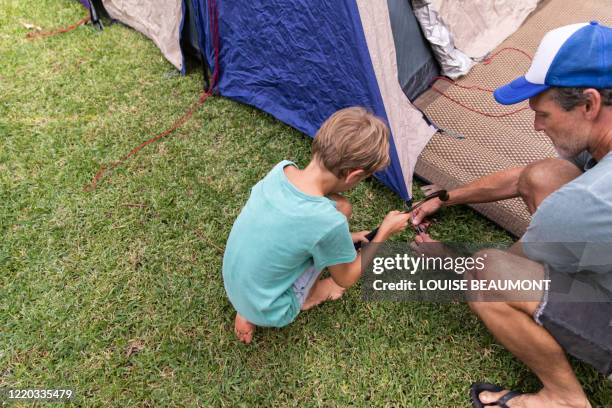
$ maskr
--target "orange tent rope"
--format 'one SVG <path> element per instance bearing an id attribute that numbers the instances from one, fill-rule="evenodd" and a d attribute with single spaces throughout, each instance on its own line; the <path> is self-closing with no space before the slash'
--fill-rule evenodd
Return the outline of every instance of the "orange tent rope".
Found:
<path id="1" fill-rule="evenodd" d="M 219 56 L 220 52 L 219 41 L 218 16 L 216 0 L 210 0 L 209 5 L 210 25 L 212 33 L 212 39 L 215 57 L 215 64 L 208 90 L 202 92 L 197 102 L 193 104 L 189 110 L 175 122 L 171 127 L 166 130 L 147 140 L 134 148 L 120 160 L 109 165 L 101 165 L 91 182 L 84 185 L 83 190 L 89 192 L 95 190 L 99 181 L 105 176 L 107 172 L 114 169 L 136 154 L 146 146 L 168 136 L 190 119 L 194 112 L 204 104 L 208 97 L 213 95 L 218 81 L 220 72 L 219 63 Z"/>
<path id="2" fill-rule="evenodd" d="M 90 21 L 91 17 L 88 15 L 74 24 L 69 26 L 49 31 L 37 32 L 30 32 L 26 34 L 26 38 L 30 39 L 43 38 L 53 36 L 59 34 L 66 33 L 71 31 L 82 25 L 86 24 Z"/>
<path id="3" fill-rule="evenodd" d="M 106 174 L 125 162 L 129 158 L 137 153 L 146 146 L 159 140 L 169 135 L 188 121 L 195 111 L 205 102 L 208 97 L 212 95 L 212 91 L 208 91 L 201 94 L 197 102 L 192 105 L 192 107 L 169 128 L 144 142 L 134 148 L 126 155 L 121 159 L 109 165 L 102 165 L 97 172 L 90 183 L 85 184 L 83 188 L 84 191 L 89 192 L 93 191 L 97 186 L 97 184 Z"/>

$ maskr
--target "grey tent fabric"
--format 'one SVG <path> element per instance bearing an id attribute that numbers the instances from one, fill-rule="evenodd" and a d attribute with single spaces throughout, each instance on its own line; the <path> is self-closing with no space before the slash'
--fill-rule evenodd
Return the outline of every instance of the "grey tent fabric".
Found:
<path id="1" fill-rule="evenodd" d="M 180 30 L 182 25 L 183 11 L 183 2 L 179 0 L 102 0 L 105 9 L 110 17 L 130 26 L 151 39 L 160 49 L 166 58 L 170 62 L 179 70 L 183 70 L 183 57 L 180 45 Z"/>
<path id="2" fill-rule="evenodd" d="M 398 79 L 405 94 L 412 101 L 428 88 L 434 77 L 439 76 L 439 68 L 428 43 L 422 34 L 420 26 L 415 16 L 409 0 L 387 0 L 392 31 L 395 44 L 398 70 Z"/>

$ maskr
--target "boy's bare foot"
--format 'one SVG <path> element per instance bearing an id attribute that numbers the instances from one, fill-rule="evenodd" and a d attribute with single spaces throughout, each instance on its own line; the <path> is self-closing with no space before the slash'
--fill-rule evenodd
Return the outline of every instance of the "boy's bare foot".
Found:
<path id="1" fill-rule="evenodd" d="M 253 336 L 256 326 L 237 313 L 235 320 L 235 326 L 234 330 L 238 340 L 248 345 L 252 340 Z"/>
<path id="2" fill-rule="evenodd" d="M 302 310 L 307 310 L 324 302 L 330 300 L 336 300 L 342 297 L 346 289 L 336 284 L 331 277 L 317 281 L 311 290 L 302 307 Z"/>

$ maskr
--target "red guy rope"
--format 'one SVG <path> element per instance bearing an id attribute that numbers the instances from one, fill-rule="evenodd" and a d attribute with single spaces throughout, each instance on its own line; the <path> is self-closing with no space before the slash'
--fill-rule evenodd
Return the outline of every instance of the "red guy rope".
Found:
<path id="1" fill-rule="evenodd" d="M 26 34 L 26 38 L 31 40 L 38 38 L 43 38 L 69 32 L 75 29 L 80 26 L 88 23 L 91 19 L 89 15 L 88 15 L 74 24 L 69 26 L 48 31 L 33 31 Z"/>
<path id="2" fill-rule="evenodd" d="M 466 109 L 475 113 L 488 117 L 497 118 L 509 116 L 528 109 L 530 108 L 526 107 L 521 108 L 502 114 L 494 114 L 481 111 L 471 107 L 452 97 L 432 84 L 431 89 L 446 98 Z M 453 86 L 468 90 L 481 91 L 490 93 L 494 93 L 493 89 L 484 88 L 474 85 L 470 86 L 462 85 L 446 77 L 437 76 L 433 80 L 433 82 L 440 80 L 448 82 Z M 501 49 L 483 61 L 483 65 L 488 65 L 494 60 L 496 56 L 502 52 L 512 50 L 520 53 L 526 56 L 531 62 L 532 57 L 525 52 L 517 48 L 511 47 L 507 47 Z"/>
<path id="3" fill-rule="evenodd" d="M 148 145 L 156 142 L 164 137 L 168 136 L 190 119 L 195 111 L 202 106 L 209 96 L 213 95 L 215 89 L 219 78 L 219 36 L 217 7 L 216 0 L 209 0 L 208 4 L 209 18 L 209 22 L 211 30 L 215 64 L 210 82 L 209 89 L 202 93 L 197 102 L 193 104 L 185 114 L 175 121 L 171 127 L 149 139 L 134 148 L 121 159 L 109 165 L 102 165 L 97 172 L 90 183 L 86 184 L 83 188 L 84 191 L 90 192 L 96 189 L 99 181 L 103 179 L 108 172 L 113 170 L 122 164 L 131 157 L 135 155 L 141 150 Z"/>

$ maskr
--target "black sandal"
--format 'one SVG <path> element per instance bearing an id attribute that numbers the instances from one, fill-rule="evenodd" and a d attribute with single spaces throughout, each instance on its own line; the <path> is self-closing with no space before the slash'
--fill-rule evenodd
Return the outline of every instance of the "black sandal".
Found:
<path id="1" fill-rule="evenodd" d="M 507 404 L 508 401 L 517 396 L 522 395 L 521 393 L 514 391 L 510 391 L 494 402 L 485 404 L 482 403 L 479 397 L 480 393 L 484 391 L 495 392 L 500 392 L 504 391 L 504 388 L 490 383 L 473 383 L 470 388 L 470 396 L 473 408 L 483 408 L 487 406 L 494 406 L 496 405 L 502 408 L 510 408 Z"/>

